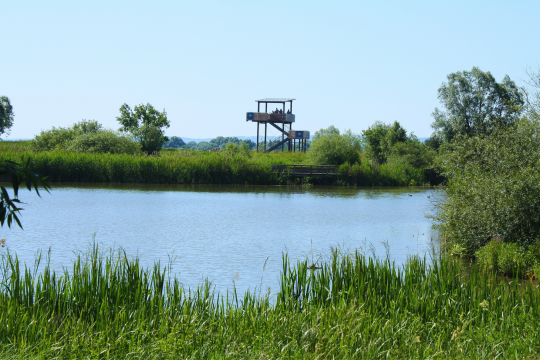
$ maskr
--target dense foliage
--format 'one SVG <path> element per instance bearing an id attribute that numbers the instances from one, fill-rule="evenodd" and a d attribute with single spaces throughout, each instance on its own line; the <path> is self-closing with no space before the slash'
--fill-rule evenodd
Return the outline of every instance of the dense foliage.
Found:
<path id="1" fill-rule="evenodd" d="M 339 129 L 338 129 L 333 125 L 332 125 L 327 128 L 319 129 L 321 130 L 315 131 L 315 132 L 311 138 L 313 142 L 314 141 L 324 136 L 335 135 L 339 135 L 340 133 Z"/>
<path id="2" fill-rule="evenodd" d="M 285 254 L 279 288 L 276 294 L 260 294 L 259 289 L 241 295 L 232 290 L 226 295 L 217 295 L 208 283 L 191 290 L 183 288 L 179 279 L 167 277 L 171 269 L 157 264 L 151 269 L 142 268 L 137 258 L 129 258 L 123 253 L 101 253 L 95 246 L 89 254 L 81 254 L 70 268 L 56 274 L 47 263 L 40 271 L 24 268 L 13 254 L 5 253 L 1 257 L 0 274 L 4 286 L 0 288 L 0 358 L 40 358 L 189 359 L 290 358 L 380 359 L 395 358 L 502 358 L 534 356 L 540 347 L 540 337 L 534 335 L 540 330 L 540 292 L 526 282 L 498 282 L 472 268 L 466 281 L 462 280 L 460 266 L 446 258 L 436 259 L 429 267 L 426 261 L 414 258 L 401 268 L 387 261 L 374 260 L 358 253 L 340 255 L 336 252 L 316 270 L 307 260 L 292 265 Z"/>
<path id="3" fill-rule="evenodd" d="M 434 161 L 438 155 L 436 150 L 419 141 L 413 133 L 407 135 L 406 130 L 396 121 L 392 124 L 388 124 L 378 121 L 362 132 L 362 139 L 364 146 L 364 154 L 369 161 L 371 166 L 376 172 L 385 173 L 397 183 L 408 185 L 418 185 L 428 183 L 432 185 L 437 185 L 443 181 L 442 177 L 438 174 L 438 170 L 434 168 Z"/>
<path id="4" fill-rule="evenodd" d="M 478 265 L 482 269 L 495 273 L 503 275 L 517 276 L 525 278 L 540 278 L 540 241 L 538 241 L 526 249 L 518 244 L 514 243 L 504 242 L 497 238 L 489 242 L 475 253 Z"/>
<path id="5" fill-rule="evenodd" d="M 360 158 L 361 142 L 359 137 L 350 131 L 348 131 L 343 134 L 335 133 L 328 135 L 323 135 L 312 142 L 310 149 L 308 153 L 310 159 L 314 164 L 329 165 L 340 165 L 345 163 L 352 164 L 360 162 Z"/>
<path id="6" fill-rule="evenodd" d="M 408 139 L 405 129 L 396 121 L 391 125 L 378 121 L 367 129 L 362 131 L 362 135 L 365 146 L 366 155 L 373 161 L 379 164 L 385 163 L 391 152 L 394 145 L 398 143 L 407 141 Z"/>
<path id="7" fill-rule="evenodd" d="M 186 144 L 181 137 L 173 136 L 169 138 L 169 140 L 164 143 L 162 148 L 176 148 L 174 149 L 184 148 Z"/>
<path id="8" fill-rule="evenodd" d="M 121 125 L 120 131 L 127 132 L 133 135 L 140 143 L 142 150 L 148 153 L 152 153 L 161 149 L 163 145 L 168 139 L 164 134 L 164 128 L 170 127 L 170 122 L 167 118 L 167 114 L 165 109 L 161 112 L 155 109 L 152 105 L 147 103 L 135 106 L 133 110 L 126 104 L 123 104 L 120 109 L 120 115 L 116 119 Z"/>
<path id="9" fill-rule="evenodd" d="M 432 126 L 435 132 L 430 141 L 435 144 L 450 141 L 459 134 L 471 136 L 476 135 L 488 134 L 499 128 L 511 125 L 518 119 L 523 110 L 524 101 L 522 92 L 509 77 L 505 76 L 502 82 L 498 83 L 490 72 L 483 72 L 476 66 L 470 71 L 464 71 L 452 73 L 447 76 L 448 82 L 442 84 L 438 91 L 438 97 L 444 107 L 442 111 L 436 108 L 432 115 L 434 119 Z"/>
<path id="10" fill-rule="evenodd" d="M 448 180 L 448 200 L 441 205 L 440 215 L 442 236 L 454 245 L 459 245 L 470 255 L 493 239 L 499 239 L 504 242 L 516 243 L 525 248 L 535 243 L 540 236 L 540 123 L 532 119 L 523 119 L 511 127 L 500 130 L 490 135 L 483 135 L 475 137 L 459 136 L 446 148 L 441 160 L 441 165 Z"/>
<path id="11" fill-rule="evenodd" d="M 51 130 L 43 131 L 31 142 L 31 146 L 34 151 L 55 151 L 62 150 L 71 152 L 94 153 L 106 153 L 117 154 L 124 153 L 131 154 L 140 152 L 140 145 L 134 141 L 132 137 L 103 128 L 97 121 L 89 120 L 84 120 L 68 128 L 57 128 L 53 127 Z"/>

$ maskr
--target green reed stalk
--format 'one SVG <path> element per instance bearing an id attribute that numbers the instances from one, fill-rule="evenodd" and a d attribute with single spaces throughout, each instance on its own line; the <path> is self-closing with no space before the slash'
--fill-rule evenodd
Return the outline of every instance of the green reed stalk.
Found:
<path id="1" fill-rule="evenodd" d="M 114 182 L 137 183 L 222 184 L 250 184 L 273 185 L 295 183 L 296 180 L 285 175 L 278 176 L 271 171 L 271 164 L 308 164 L 309 158 L 303 153 L 276 152 L 267 154 L 263 153 L 253 153 L 249 156 L 239 154 L 232 156 L 222 152 L 185 151 L 162 151 L 158 157 L 149 157 L 139 154 L 121 154 L 79 153 L 62 151 L 40 152 L 32 152 L 27 142 L 0 142 L 0 161 L 9 160 L 20 162 L 27 158 L 31 158 L 31 170 L 48 177 L 50 182 Z M 374 166 L 364 159 L 363 163 L 351 165 L 345 164 L 339 168 L 339 176 L 335 178 L 313 178 L 308 181 L 314 184 L 335 184 L 367 186 L 389 185 L 394 186 L 420 185 L 426 183 L 422 169 L 415 169 L 405 164 L 384 164 L 380 166 Z"/>
<path id="2" fill-rule="evenodd" d="M 440 257 L 429 263 L 424 259 L 413 257 L 405 265 L 397 267 L 389 261 L 369 258 L 360 253 L 344 254 L 333 252 L 329 260 L 316 269 L 306 260 L 292 265 L 287 255 L 283 254 L 283 269 L 277 296 L 256 296 L 257 292 L 216 294 L 208 281 L 195 289 L 185 289 L 176 278 L 168 276 L 170 269 L 157 263 L 152 268 L 142 268 L 138 258 L 130 258 L 123 252 L 102 252 L 95 245 L 87 254 L 79 255 L 70 269 L 57 273 L 49 266 L 48 257 L 38 257 L 32 269 L 20 263 L 16 255 L 5 252 L 0 263 L 1 278 L 0 303 L 0 340 L 4 346 L 0 352 L 2 358 L 278 358 L 456 358 L 535 357 L 540 349 L 539 331 L 540 296 L 537 283 L 493 278 L 473 267 L 468 275 L 452 258 Z"/>

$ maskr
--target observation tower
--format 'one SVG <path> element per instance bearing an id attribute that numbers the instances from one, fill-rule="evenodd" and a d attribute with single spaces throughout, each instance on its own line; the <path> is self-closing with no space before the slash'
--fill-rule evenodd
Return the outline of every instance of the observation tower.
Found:
<path id="1" fill-rule="evenodd" d="M 264 123 L 264 152 L 270 152 L 280 147 L 283 152 L 286 145 L 288 151 L 297 151 L 306 152 L 307 141 L 310 137 L 309 131 L 305 130 L 292 130 L 292 125 L 295 121 L 295 116 L 292 111 L 292 102 L 297 99 L 287 98 L 264 98 L 266 99 L 255 100 L 257 103 L 257 112 L 246 112 L 246 121 L 257 122 L 257 153 L 259 150 L 259 139 L 260 125 Z M 281 134 L 281 141 L 267 147 L 267 138 L 268 124 L 277 129 Z M 268 104 L 281 104 L 283 108 L 270 109 L 269 113 Z M 261 112 L 261 104 L 264 104 L 264 112 Z M 286 111 L 286 103 L 289 103 L 289 109 Z"/>

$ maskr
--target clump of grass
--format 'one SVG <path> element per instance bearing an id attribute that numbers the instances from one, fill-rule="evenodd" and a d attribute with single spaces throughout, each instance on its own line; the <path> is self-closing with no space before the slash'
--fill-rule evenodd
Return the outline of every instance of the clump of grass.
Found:
<path id="1" fill-rule="evenodd" d="M 506 243 L 497 238 L 490 241 L 475 253 L 479 267 L 484 270 L 504 275 L 539 278 L 540 274 L 538 271 L 540 268 L 540 241 L 537 241 L 526 249 L 516 243 Z"/>
<path id="2" fill-rule="evenodd" d="M 71 268 L 57 274 L 46 264 L 40 272 L 20 264 L 14 254 L 6 253 L 2 258 L 2 287 L 0 291 L 0 340 L 4 345 L 0 353 L 1 357 L 42 358 L 290 358 L 500 358 L 535 356 L 540 348 L 540 339 L 535 335 L 540 329 L 540 298 L 537 286 L 529 282 L 498 282 L 473 267 L 465 282 L 458 264 L 448 258 L 438 258 L 430 264 L 423 259 L 416 257 L 400 268 L 389 261 L 368 258 L 359 253 L 345 254 L 334 252 L 328 262 L 313 266 L 307 261 L 300 261 L 293 265 L 284 254 L 280 287 L 275 299 L 268 296 L 256 296 L 257 291 L 240 295 L 233 291 L 227 294 L 216 294 L 208 282 L 193 290 L 183 288 L 178 279 L 168 276 L 170 269 L 157 263 L 150 269 L 142 269 L 137 258 L 129 258 L 122 252 L 101 253 L 95 245 L 87 256 L 79 255 Z"/>

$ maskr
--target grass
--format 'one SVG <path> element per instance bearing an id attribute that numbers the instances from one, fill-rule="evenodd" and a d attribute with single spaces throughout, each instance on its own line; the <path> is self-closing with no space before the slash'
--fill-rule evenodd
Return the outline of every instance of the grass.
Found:
<path id="1" fill-rule="evenodd" d="M 388 260 L 374 260 L 359 253 L 345 254 L 334 252 L 329 260 L 313 271 L 307 260 L 292 264 L 284 254 L 279 293 L 275 296 L 257 296 L 257 291 L 240 295 L 233 290 L 227 294 L 216 294 L 208 282 L 195 289 L 185 289 L 177 279 L 168 277 L 169 268 L 158 263 L 149 269 L 142 269 L 137 258 L 129 258 L 122 252 L 101 253 L 95 245 L 88 254 L 79 255 L 72 268 L 57 275 L 47 264 L 39 271 L 22 266 L 13 254 L 5 253 L 2 258 L 2 287 L 0 291 L 0 358 L 21 358 L 208 359 L 355 358 L 366 359 L 389 358 L 540 358 L 540 294 L 537 285 L 530 282 L 498 281 L 472 268 L 465 281 L 457 263 L 448 258 L 439 258 L 430 267 L 424 259 L 412 258 L 405 266 L 397 267 Z"/>
<path id="2" fill-rule="evenodd" d="M 164 149 L 157 158 L 128 154 L 97 154 L 60 151 L 42 152 L 31 152 L 29 141 L 9 142 L 0 142 L 0 160 L 12 160 L 21 163 L 24 159 L 31 158 L 31 171 L 47 176 L 50 182 L 121 182 L 126 183 L 235 184 L 281 185 L 298 183 L 299 179 L 293 179 L 284 174 L 279 176 L 271 172 L 271 164 L 310 164 L 307 154 L 296 152 L 251 153 L 251 156 L 237 155 L 232 156 L 219 152 L 208 152 L 188 150 L 173 151 Z M 306 179 L 309 183 L 329 185 L 385 186 L 398 186 L 423 185 L 427 183 L 423 169 L 415 169 L 405 164 L 384 164 L 380 166 L 374 166 L 361 155 L 361 163 L 351 166 L 347 164 L 340 166 L 338 178 L 314 178 Z"/>

